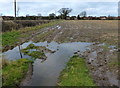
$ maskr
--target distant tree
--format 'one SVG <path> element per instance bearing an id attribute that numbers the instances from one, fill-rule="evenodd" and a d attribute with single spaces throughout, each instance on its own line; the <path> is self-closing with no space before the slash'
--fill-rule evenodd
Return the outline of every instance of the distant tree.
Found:
<path id="1" fill-rule="evenodd" d="M 86 17 L 87 16 L 87 12 L 85 11 L 82 12 L 78 15 L 81 17 Z"/>
<path id="2" fill-rule="evenodd" d="M 30 20 L 30 15 L 28 14 L 26 14 L 26 20 Z"/>
<path id="3" fill-rule="evenodd" d="M 42 16 L 39 12 L 38 15 L 38 20 L 42 19 Z"/>
<path id="4" fill-rule="evenodd" d="M 79 14 L 77 17 L 78 21 L 80 18 Z"/>
<path id="5" fill-rule="evenodd" d="M 52 19 L 54 19 L 56 15 L 54 13 L 50 13 L 52 14 L 49 14 L 49 18 Z"/>
<path id="6" fill-rule="evenodd" d="M 31 16 L 28 14 L 26 14 L 26 16 Z"/>
<path id="7" fill-rule="evenodd" d="M 41 16 L 40 12 L 39 14 L 38 12 L 38 16 Z"/>
<path id="8" fill-rule="evenodd" d="M 108 17 L 111 17 L 109 14 Z"/>
<path id="9" fill-rule="evenodd" d="M 69 8 L 62 8 L 58 11 L 60 14 L 62 19 L 66 19 L 67 15 L 73 10 Z"/>

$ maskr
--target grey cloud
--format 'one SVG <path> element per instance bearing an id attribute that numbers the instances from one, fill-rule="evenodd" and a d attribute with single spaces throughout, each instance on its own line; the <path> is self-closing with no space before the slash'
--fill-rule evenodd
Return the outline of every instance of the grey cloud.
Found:
<path id="1" fill-rule="evenodd" d="M 116 16 L 117 14 L 118 3 L 116 2 L 72 2 L 74 1 L 70 2 L 57 2 L 53 1 L 55 2 L 19 2 L 18 5 L 20 8 L 20 15 L 24 15 L 28 14 L 33 15 L 38 15 L 36 14 L 41 13 L 43 15 L 48 15 L 50 13 L 55 13 L 55 11 L 58 16 L 59 13 L 57 12 L 60 8 L 65 7 L 72 8 L 73 10 L 70 15 L 78 15 L 80 12 L 85 10 L 86 12 L 87 10 L 88 15 L 97 15 L 95 16 L 102 15 L 110 15 L 108 14 Z M 13 3 L 7 2 L 9 3 L 0 3 L 1 4 L 0 7 L 1 8 L 0 11 L 2 11 L 3 14 L 7 15 L 11 15 L 15 14 L 13 12 Z"/>

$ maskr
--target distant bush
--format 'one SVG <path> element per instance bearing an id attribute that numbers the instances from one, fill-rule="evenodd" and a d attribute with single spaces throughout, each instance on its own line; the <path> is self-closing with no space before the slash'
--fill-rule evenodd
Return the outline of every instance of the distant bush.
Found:
<path id="1" fill-rule="evenodd" d="M 21 28 L 28 27 L 30 27 L 43 24 L 48 23 L 51 21 L 49 20 L 18 20 L 16 21 L 3 21 L 2 26 L 2 32 L 10 31 L 13 30 L 17 29 L 17 30 Z"/>
<path id="2" fill-rule="evenodd" d="M 11 31 L 12 29 L 16 29 L 17 28 L 17 24 L 15 22 L 11 21 L 3 21 L 2 26 L 2 30 L 3 32 L 7 31 Z"/>

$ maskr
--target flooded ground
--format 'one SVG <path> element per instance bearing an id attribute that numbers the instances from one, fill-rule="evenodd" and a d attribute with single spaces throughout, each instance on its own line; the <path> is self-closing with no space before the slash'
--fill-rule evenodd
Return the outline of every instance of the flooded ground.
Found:
<path id="1" fill-rule="evenodd" d="M 82 57 L 81 52 L 87 49 L 87 51 L 84 55 L 85 58 L 91 74 L 97 85 L 102 86 L 118 86 L 118 68 L 117 64 L 118 62 L 117 55 L 118 53 L 115 47 L 116 46 L 108 46 L 111 45 L 116 45 L 117 47 L 118 41 L 118 22 L 117 20 L 111 21 L 105 20 L 97 20 L 91 21 L 85 20 L 75 21 L 67 20 L 69 21 L 64 21 L 60 23 L 50 27 L 42 28 L 44 29 L 39 29 L 35 31 L 31 31 L 23 33 L 23 35 L 29 35 L 29 37 L 24 36 L 19 39 L 20 40 L 27 43 L 25 43 L 21 45 L 21 49 L 26 48 L 29 44 L 33 43 L 37 46 L 44 46 L 49 49 L 53 51 L 53 53 L 45 53 L 47 57 L 47 59 L 43 62 L 42 60 L 38 59 L 34 62 L 33 67 L 33 74 L 31 78 L 32 79 L 22 84 L 27 86 L 30 85 L 38 86 L 42 85 L 41 86 L 47 85 L 46 86 L 52 85 L 56 85 L 57 79 L 61 70 L 63 69 L 66 63 L 69 59 L 76 51 L 80 51 L 80 57 L 81 55 Z M 12 60 L 20 59 L 19 47 L 17 46 L 16 48 L 3 53 L 5 54 L 7 59 Z M 90 46 L 90 45 L 93 43 L 84 43 L 87 42 L 96 42 L 103 43 Z M 23 58 L 29 58 L 29 56 L 23 54 Z M 110 44 L 104 47 L 105 43 Z M 31 41 L 38 42 L 40 43 L 34 43 Z M 41 42 L 43 41 L 49 41 L 47 42 Z M 64 43 L 66 42 L 72 42 L 70 43 Z M 31 42 L 25 42 L 27 41 L 25 40 L 29 41 Z M 57 41 L 55 42 L 50 42 L 52 41 Z M 89 46 L 89 48 L 85 46 Z M 107 49 L 110 48 L 112 49 Z"/>
<path id="2" fill-rule="evenodd" d="M 56 52 L 52 53 L 46 53 L 47 58 L 43 63 L 41 59 L 36 59 L 33 65 L 33 74 L 30 80 L 22 84 L 24 86 L 55 86 L 57 83 L 58 78 L 60 73 L 64 68 L 66 64 L 70 57 L 74 55 L 74 53 L 78 51 L 79 52 L 83 52 L 87 49 L 89 48 L 86 46 L 90 46 L 92 43 L 79 42 L 65 43 L 58 44 L 57 42 L 53 42 L 49 43 L 45 42 L 33 43 L 34 42 L 30 42 L 26 43 L 23 43 L 25 44 L 21 45 L 22 48 L 26 48 L 28 45 L 32 43 L 37 46 L 44 46 L 49 49 Z M 6 56 L 6 58 L 11 60 L 20 59 L 20 55 L 18 46 L 16 47 L 12 50 L 10 50 L 4 53 Z M 28 56 L 23 55 L 23 58 L 28 58 Z"/>
<path id="3" fill-rule="evenodd" d="M 97 44 L 89 46 L 91 47 L 91 50 L 86 50 L 88 51 L 84 52 L 84 55 L 86 59 L 87 64 L 90 70 L 90 72 L 98 86 L 119 86 L 120 88 L 119 82 L 118 67 L 119 69 L 118 62 L 119 64 L 117 57 L 118 59 L 118 54 L 117 56 L 118 52 L 116 51 L 118 51 L 115 46 L 106 46 L 108 47 L 104 46 L 107 44 Z"/>
<path id="4" fill-rule="evenodd" d="M 45 54 L 47 58 L 48 59 L 42 60 L 44 59 L 36 59 L 33 64 L 33 69 L 32 76 L 29 77 L 28 80 L 23 81 L 21 84 L 21 86 L 56 86 L 58 81 L 58 77 L 59 77 L 61 71 L 63 70 L 70 58 L 71 57 L 76 54 L 76 55 L 80 55 L 80 57 L 82 57 L 86 58 L 86 63 L 89 68 L 90 72 L 90 73 L 93 77 L 94 80 L 97 85 L 101 86 L 118 86 L 118 69 L 117 62 L 118 64 L 117 56 L 117 52 L 118 50 L 116 46 L 106 46 L 106 44 L 105 43 L 101 44 L 93 43 L 80 42 L 64 43 L 58 43 L 53 41 L 49 43 L 47 42 L 48 41 L 44 42 L 35 43 L 31 41 L 29 42 L 27 42 L 21 45 L 21 49 L 22 49 L 26 48 L 29 44 L 33 44 L 36 46 L 43 46 L 52 51 L 53 52 L 46 52 Z M 18 46 L 13 49 L 3 53 L 4 57 L 5 55 L 7 59 L 12 60 L 20 59 L 21 57 L 19 52 L 19 48 Z M 23 58 L 32 58 L 29 56 L 25 55 L 22 53 Z"/>

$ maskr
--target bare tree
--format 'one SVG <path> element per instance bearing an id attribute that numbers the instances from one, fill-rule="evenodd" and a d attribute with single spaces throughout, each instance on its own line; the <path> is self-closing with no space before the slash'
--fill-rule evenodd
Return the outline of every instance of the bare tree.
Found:
<path id="1" fill-rule="evenodd" d="M 61 15 L 62 19 L 66 19 L 67 15 L 73 10 L 69 8 L 62 8 L 58 11 Z"/>
<path id="2" fill-rule="evenodd" d="M 19 14 L 20 8 L 18 6 L 17 11 L 17 16 L 19 16 Z"/>
<path id="3" fill-rule="evenodd" d="M 82 12 L 78 15 L 81 17 L 86 17 L 87 16 L 87 12 L 85 11 Z"/>
<path id="4" fill-rule="evenodd" d="M 41 13 L 36 14 L 38 15 L 38 20 L 42 19 L 42 17 Z"/>
<path id="5" fill-rule="evenodd" d="M 26 16 L 31 16 L 28 14 L 26 14 Z"/>
<path id="6" fill-rule="evenodd" d="M 49 15 L 49 19 L 54 19 L 56 15 L 57 14 L 52 13 L 50 14 Z"/>
<path id="7" fill-rule="evenodd" d="M 39 14 L 38 12 L 38 16 L 41 16 L 40 12 Z"/>

